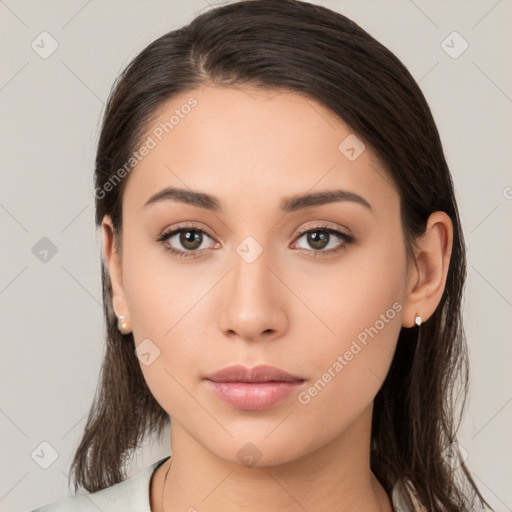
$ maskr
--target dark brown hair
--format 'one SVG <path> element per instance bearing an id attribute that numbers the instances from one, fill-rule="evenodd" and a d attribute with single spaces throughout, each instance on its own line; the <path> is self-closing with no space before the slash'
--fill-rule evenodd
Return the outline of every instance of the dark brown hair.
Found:
<path id="1" fill-rule="evenodd" d="M 444 210 L 453 222 L 453 248 L 444 292 L 435 313 L 419 329 L 401 329 L 394 358 L 383 385 L 375 397 L 371 441 L 371 469 L 389 494 L 396 483 L 409 478 L 422 504 L 430 511 L 476 510 L 475 499 L 486 504 L 463 461 L 457 478 L 446 458 L 447 450 L 459 458 L 456 437 L 465 403 L 468 384 L 468 361 L 462 323 L 461 303 L 466 272 L 465 249 L 452 181 L 434 119 L 419 86 L 398 58 L 350 19 L 324 7 L 294 0 L 245 0 L 210 9 L 186 26 L 163 35 L 141 51 L 118 77 L 106 105 L 97 151 L 95 172 L 96 226 L 100 227 L 105 214 L 113 219 L 116 248 L 121 248 L 123 190 L 129 175 L 122 178 L 117 186 L 109 186 L 143 139 L 158 108 L 175 95 L 211 84 L 229 87 L 248 85 L 270 90 L 281 88 L 314 98 L 335 113 L 378 153 L 400 195 L 402 227 L 409 255 L 415 238 L 424 232 L 429 214 Z M 133 335 L 120 335 L 112 305 L 112 289 L 106 266 L 101 260 L 106 329 L 106 348 L 98 387 L 81 440 L 71 465 L 70 477 L 75 479 L 75 492 L 80 486 L 91 493 L 126 479 L 122 467 L 148 434 L 160 436 L 171 418 L 150 393 L 134 351 Z"/>

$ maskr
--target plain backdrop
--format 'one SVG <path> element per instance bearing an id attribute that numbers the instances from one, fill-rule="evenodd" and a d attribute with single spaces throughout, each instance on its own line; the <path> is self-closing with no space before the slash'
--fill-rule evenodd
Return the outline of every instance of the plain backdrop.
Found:
<path id="1" fill-rule="evenodd" d="M 0 277 L 1 357 L 0 431 L 1 435 L 0 511 L 27 511 L 70 494 L 66 477 L 96 386 L 104 346 L 100 280 L 101 239 L 94 226 L 93 165 L 100 120 L 113 80 L 135 54 L 156 38 L 191 21 L 199 13 L 210 8 L 205 0 L 100 1 L 96 0 L 49 1 L 0 0 L 0 29 L 2 64 L 0 69 L 1 143 L 0 221 L 2 229 Z M 468 454 L 467 462 L 481 490 L 497 511 L 512 511 L 512 435 L 511 337 L 512 297 L 511 261 L 512 164 L 512 2 L 508 0 L 451 1 L 403 0 L 336 0 L 315 2 L 347 15 L 394 52 L 418 81 L 434 114 L 454 179 L 468 251 L 468 273 L 464 315 L 470 355 L 471 375 L 469 399 L 458 441 Z M 150 441 L 137 454 L 130 476 L 170 452 L 167 432 L 162 445 Z M 55 459 L 45 469 L 34 455 L 43 449 Z M 48 251 L 41 260 L 41 247 Z"/>

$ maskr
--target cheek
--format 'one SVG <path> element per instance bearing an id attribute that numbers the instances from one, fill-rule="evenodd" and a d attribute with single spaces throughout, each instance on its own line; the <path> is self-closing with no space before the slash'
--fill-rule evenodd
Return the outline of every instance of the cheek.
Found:
<path id="1" fill-rule="evenodd" d="M 152 247 L 144 248 L 142 244 L 132 243 L 126 238 L 126 258 L 123 263 L 123 282 L 137 354 L 143 374 L 152 394 L 166 411 L 175 410 L 185 406 L 190 397 L 183 390 L 184 376 L 192 375 L 196 370 L 201 354 L 200 340 L 196 331 L 190 329 L 191 321 L 199 328 L 195 304 L 199 303 L 207 283 L 185 277 L 176 265 L 172 266 L 166 261 L 166 253 Z"/>
<path id="2" fill-rule="evenodd" d="M 152 394 L 163 409 L 180 417 L 191 409 L 191 395 L 195 395 L 199 376 L 198 369 L 203 358 L 202 352 L 201 325 L 195 322 L 195 312 L 191 307 L 197 300 L 194 293 L 190 288 L 184 290 L 171 286 L 152 286 L 147 280 L 140 293 L 129 306 L 134 307 L 133 328 L 136 350 L 144 377 Z"/>
<path id="3" fill-rule="evenodd" d="M 392 360 L 401 326 L 402 303 L 405 290 L 405 252 L 398 250 L 382 239 L 375 242 L 372 248 L 361 248 L 355 251 L 335 268 L 315 272 L 315 280 L 309 275 L 301 278 L 301 293 L 305 294 L 309 285 L 306 302 L 317 315 L 318 343 L 312 343 L 308 349 L 312 372 L 315 376 L 313 384 L 302 397 L 304 405 L 310 403 L 342 422 L 356 417 L 374 398 L 385 378 Z M 301 321 L 298 316 L 294 321 L 300 325 Z M 313 281 L 316 288 L 310 287 Z M 325 328 L 318 321 L 319 317 Z"/>
<path id="4" fill-rule="evenodd" d="M 187 313 L 204 293 L 205 283 L 201 277 L 195 276 L 183 266 L 172 262 L 172 257 L 163 248 L 150 241 L 149 235 L 142 230 L 134 230 L 126 235 L 125 258 L 123 265 L 123 284 L 134 334 L 138 339 L 149 338 L 166 342 L 171 339 L 175 331 L 180 325 L 181 319 L 185 319 Z"/>

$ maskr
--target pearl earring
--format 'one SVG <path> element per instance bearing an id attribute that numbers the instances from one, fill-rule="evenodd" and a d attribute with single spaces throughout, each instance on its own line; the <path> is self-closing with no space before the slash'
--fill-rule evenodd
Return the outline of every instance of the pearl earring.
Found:
<path id="1" fill-rule="evenodd" d="M 118 330 L 124 335 L 129 333 L 128 326 L 127 322 L 124 319 L 126 318 L 122 315 L 120 315 L 117 317 L 118 323 L 117 321 Z"/>
<path id="2" fill-rule="evenodd" d="M 419 327 L 422 323 L 422 317 L 419 315 L 418 314 L 415 318 L 415 325 Z"/>

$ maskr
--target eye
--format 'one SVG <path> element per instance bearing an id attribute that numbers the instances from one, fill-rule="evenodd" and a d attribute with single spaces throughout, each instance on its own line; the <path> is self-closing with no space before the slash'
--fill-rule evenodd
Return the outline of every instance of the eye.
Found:
<path id="1" fill-rule="evenodd" d="M 195 226 L 182 226 L 166 231 L 157 238 L 156 242 L 161 244 L 165 250 L 179 257 L 192 258 L 200 257 L 203 250 L 209 247 L 203 245 L 208 239 L 213 240 L 211 236 L 202 229 Z M 312 228 L 302 231 L 294 243 L 303 238 L 311 248 L 297 247 L 293 247 L 312 253 L 314 257 L 318 254 L 333 254 L 340 251 L 350 244 L 355 243 L 354 237 L 341 230 L 328 226 L 317 226 Z M 214 247 L 219 247 L 219 243 L 214 243 Z M 336 245 L 336 239 L 340 240 Z"/>
<path id="2" fill-rule="evenodd" d="M 205 249 L 203 245 L 207 238 L 212 239 L 205 231 L 195 226 L 183 226 L 165 232 L 156 239 L 156 241 L 162 244 L 165 250 L 181 257 L 199 257 L 199 251 Z"/>
<path id="3" fill-rule="evenodd" d="M 306 242 L 312 250 L 305 247 L 297 247 L 300 249 L 304 249 L 314 253 L 315 257 L 317 253 L 324 253 L 331 254 L 339 252 L 346 247 L 346 246 L 355 242 L 354 237 L 341 230 L 327 226 L 317 226 L 301 232 L 297 240 L 304 238 Z M 341 242 L 336 243 L 336 239 L 341 240 Z"/>

